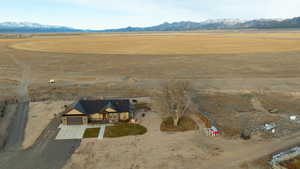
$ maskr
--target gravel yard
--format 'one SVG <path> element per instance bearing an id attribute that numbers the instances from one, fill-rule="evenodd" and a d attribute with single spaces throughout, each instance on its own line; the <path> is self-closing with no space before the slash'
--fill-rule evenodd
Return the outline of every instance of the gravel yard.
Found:
<path id="1" fill-rule="evenodd" d="M 43 102 L 31 102 L 29 106 L 28 120 L 27 123 L 25 131 L 25 137 L 22 146 L 23 149 L 29 148 L 36 140 L 40 135 L 49 123 L 55 116 L 55 114 L 57 114 L 63 111 L 64 109 L 64 105 L 70 104 L 73 102 L 67 101 L 47 101 Z"/>

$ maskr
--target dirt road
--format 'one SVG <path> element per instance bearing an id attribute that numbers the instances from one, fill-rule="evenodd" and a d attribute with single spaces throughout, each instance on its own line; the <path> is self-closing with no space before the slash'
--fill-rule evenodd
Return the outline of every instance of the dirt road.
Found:
<path id="1" fill-rule="evenodd" d="M 210 169 L 214 168 L 223 169 L 231 169 L 240 168 L 239 166 L 244 163 L 247 162 L 253 162 L 253 161 L 258 159 L 269 155 L 275 152 L 277 152 L 295 145 L 300 144 L 300 132 L 298 132 L 291 135 L 280 138 L 278 138 L 270 140 L 265 140 L 258 143 L 257 142 L 249 141 L 245 141 L 244 144 L 236 144 L 236 149 L 229 151 L 223 152 L 223 154 L 219 156 L 217 156 L 212 159 L 207 160 L 205 163 L 201 164 L 201 169 Z M 193 116 L 199 127 L 199 128 L 203 128 L 202 123 L 198 120 L 197 116 Z M 252 100 L 257 104 L 256 100 Z M 258 108 L 262 108 L 262 106 L 258 106 Z"/>
<path id="2" fill-rule="evenodd" d="M 29 99 L 28 88 L 30 81 L 30 67 L 17 59 L 17 58 L 14 54 L 10 54 L 11 59 L 13 60 L 20 69 L 21 71 L 21 78 L 20 80 L 21 82 L 17 90 L 18 97 L 19 99 L 19 103 L 13 119 L 10 125 L 9 130 L 8 139 L 7 137 L 5 148 L 4 146 L 5 151 L 18 151 L 20 148 L 22 144 L 24 136 L 24 131 L 26 126 L 28 110 L 29 108 Z"/>
<path id="3" fill-rule="evenodd" d="M 26 125 L 29 106 L 29 100 L 28 87 L 30 83 L 30 66 L 25 63 L 20 61 L 16 55 L 8 53 L 10 57 L 21 70 L 20 84 L 17 89 L 18 99 L 19 97 L 19 103 L 16 112 L 10 112 L 15 114 L 11 124 L 8 130 L 9 134 L 4 147 L 4 150 L 0 152 L 0 169 L 61 169 L 69 158 L 73 152 L 80 144 L 80 140 L 56 141 L 54 139 L 58 131 L 59 119 L 54 119 L 43 132 L 39 138 L 31 148 L 26 150 L 21 150 L 21 146 L 23 141 L 24 136 L 24 132 Z"/>
<path id="4" fill-rule="evenodd" d="M 58 131 L 59 119 L 56 118 L 52 121 L 32 147 L 26 150 L 15 151 L 11 152 L 5 151 L 7 152 L 0 153 L 0 169 L 60 169 L 62 168 L 78 146 L 80 145 L 80 140 L 63 140 L 59 141 L 54 139 Z"/>
<path id="5" fill-rule="evenodd" d="M 29 103 L 28 101 L 26 102 L 22 102 L 18 104 L 17 110 L 8 130 L 9 130 L 8 139 L 7 137 L 6 143 L 4 149 L 4 151 L 18 151 L 21 147 L 23 141 L 24 135 L 24 131 L 26 126 L 27 116 Z"/>

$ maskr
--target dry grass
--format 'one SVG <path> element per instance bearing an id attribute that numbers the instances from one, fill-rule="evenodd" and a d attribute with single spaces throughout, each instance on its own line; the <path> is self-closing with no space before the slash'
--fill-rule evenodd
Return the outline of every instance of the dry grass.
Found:
<path id="1" fill-rule="evenodd" d="M 300 169 L 300 156 L 297 157 L 291 160 L 283 162 L 284 163 L 280 164 L 288 169 Z"/>
<path id="2" fill-rule="evenodd" d="M 159 126 L 161 123 L 161 117 L 156 113 L 149 112 L 141 124 L 149 129 L 147 133 L 134 137 L 124 137 L 112 139 L 106 138 L 100 141 L 86 139 L 82 141 L 80 146 L 68 161 L 64 169 L 93 169 L 97 168 L 116 169 L 122 168 L 127 169 L 196 169 L 200 168 L 207 169 L 237 169 L 241 167 L 252 169 L 268 169 L 267 161 L 271 159 L 269 155 L 282 149 L 284 150 L 291 145 L 295 145 L 299 140 L 299 136 L 295 135 L 283 138 L 284 142 L 280 140 L 276 139 L 262 142 L 253 140 L 246 142 L 242 140 L 229 140 L 222 137 L 207 137 L 200 131 L 178 132 L 161 132 Z M 259 162 L 255 160 L 259 158 Z"/>
<path id="3" fill-rule="evenodd" d="M 187 116 L 184 116 L 179 119 L 179 121 L 178 126 L 174 126 L 173 118 L 171 117 L 165 118 L 162 122 L 160 126 L 160 130 L 163 131 L 183 131 L 196 130 L 198 129 L 198 125 L 197 124 L 194 120 Z"/>
<path id="4" fill-rule="evenodd" d="M 242 128 L 245 127 L 242 120 L 241 115 L 245 112 L 253 112 L 254 109 L 251 103 L 251 98 L 242 94 L 235 94 L 215 93 L 211 93 L 207 94 L 198 94 L 198 102 L 201 112 L 208 112 L 204 114 L 206 114 L 210 121 L 213 125 L 217 125 L 221 130 L 227 137 L 233 137 L 240 136 Z M 206 125 L 209 126 L 209 124 Z"/>
<path id="5" fill-rule="evenodd" d="M 55 113 L 56 115 L 64 110 L 64 105 L 68 105 L 72 102 L 64 101 L 57 101 L 55 102 L 49 101 L 45 102 L 31 102 L 29 106 L 28 120 L 27 123 L 25 131 L 25 135 L 24 140 L 22 146 L 23 149 L 29 148 L 36 140 L 47 126 L 51 120 L 55 117 Z"/>
<path id="6" fill-rule="evenodd" d="M 251 53 L 274 52 L 300 51 L 299 41 L 300 33 L 220 33 L 209 33 L 171 33 L 149 34 L 106 34 L 83 36 L 70 36 L 67 38 L 38 38 L 29 40 L 21 43 L 13 44 L 12 47 L 25 50 L 54 52 L 94 54 L 157 54 L 161 55 L 176 54 L 228 54 Z"/>
<path id="7" fill-rule="evenodd" d="M 199 120 L 201 120 L 206 128 L 208 128 L 212 127 L 212 124 L 211 123 L 206 117 L 199 113 L 198 116 Z"/>
<path id="8" fill-rule="evenodd" d="M 260 92 L 256 93 L 257 97 L 258 97 L 262 104 L 267 110 L 278 109 L 278 113 L 283 114 L 300 115 L 300 108 L 299 101 L 300 103 L 300 98 L 296 97 L 293 96 L 288 94 L 276 92 L 266 93 L 262 92 L 258 93 Z"/>
<path id="9" fill-rule="evenodd" d="M 281 46 L 273 46 L 272 53 L 242 54 L 205 54 L 189 55 L 190 48 L 182 49 L 175 45 L 173 49 L 172 43 L 166 45 L 163 39 L 159 50 L 170 50 L 174 55 L 162 55 L 160 51 L 153 50 L 157 46 L 154 42 L 157 38 L 166 39 L 166 43 L 170 37 L 176 43 L 180 43 L 184 48 L 186 42 L 177 41 L 176 39 L 186 39 L 187 43 L 193 43 L 199 46 L 201 38 L 210 37 L 227 39 L 234 38 L 239 38 L 245 41 L 260 38 L 267 42 L 270 40 L 283 41 L 299 38 L 299 32 L 247 33 L 211 32 L 209 33 L 168 33 L 144 34 L 140 35 L 136 34 L 108 34 L 96 35 L 98 34 L 71 36 L 59 36 L 22 39 L 13 39 L 15 40 L 4 39 L 0 40 L 0 49 L 1 53 L 0 72 L 1 79 L 5 79 L 20 80 L 21 74 L 21 67 L 15 64 L 11 56 L 30 67 L 30 85 L 29 89 L 32 100 L 43 100 L 49 98 L 63 98 L 76 99 L 78 95 L 81 97 L 101 95 L 136 96 L 145 96 L 150 93 L 156 88 L 165 80 L 174 79 L 182 79 L 191 80 L 197 89 L 236 90 L 255 90 L 258 88 L 266 88 L 276 91 L 289 91 L 287 92 L 299 91 L 300 87 L 300 80 L 299 76 L 300 70 L 300 66 L 299 52 L 291 52 L 277 53 Z M 146 55 L 140 54 L 132 55 L 128 55 L 128 51 L 134 53 L 139 51 L 129 48 L 123 51 L 121 55 L 89 54 L 73 54 L 42 52 L 18 50 L 6 47 L 8 45 L 36 42 L 49 39 L 49 43 L 63 41 L 86 39 L 94 43 L 97 39 L 101 41 L 105 39 L 115 41 L 118 39 L 123 40 L 111 46 L 117 49 L 121 49 L 124 42 L 129 39 L 134 39 L 137 41 L 132 43 L 129 40 L 126 45 L 133 45 L 153 42 L 154 46 L 147 46 L 140 52 L 159 53 L 156 55 Z M 0 84 L 0 89 L 5 95 L 9 95 L 7 89 L 12 90 L 16 88 L 6 81 Z M 49 79 L 57 79 L 57 84 L 56 89 L 50 89 L 48 83 Z M 93 46 L 99 46 L 99 49 L 104 48 L 104 44 L 100 43 Z M 182 55 L 175 55 L 178 52 L 182 52 L 186 49 L 186 54 Z M 207 44 L 217 43 L 222 44 L 218 41 L 213 40 Z M 223 50 L 228 50 L 227 44 L 221 43 L 225 45 Z M 189 42 L 188 40 L 197 38 L 199 40 Z M 220 48 L 214 47 L 213 52 L 217 51 Z M 77 48 L 81 48 L 80 46 L 72 45 Z M 140 45 L 135 48 L 142 48 Z M 172 48 L 164 47 L 168 45 Z M 63 45 L 71 45 L 67 43 Z M 196 52 L 193 48 L 192 52 Z"/>

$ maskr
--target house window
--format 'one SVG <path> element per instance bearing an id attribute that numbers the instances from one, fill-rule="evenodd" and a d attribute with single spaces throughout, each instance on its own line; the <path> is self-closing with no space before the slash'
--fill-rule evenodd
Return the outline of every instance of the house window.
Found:
<path id="1" fill-rule="evenodd" d="M 119 119 L 119 114 L 117 113 L 109 113 L 109 119 L 115 120 Z"/>
<path id="2" fill-rule="evenodd" d="M 120 119 L 123 120 L 128 120 L 129 118 L 129 113 L 127 112 L 123 113 L 120 114 Z"/>

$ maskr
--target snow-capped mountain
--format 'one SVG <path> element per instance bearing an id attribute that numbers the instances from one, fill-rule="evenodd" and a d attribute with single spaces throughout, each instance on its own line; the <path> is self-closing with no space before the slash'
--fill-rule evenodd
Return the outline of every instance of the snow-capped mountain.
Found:
<path id="1" fill-rule="evenodd" d="M 34 23 L 30 22 L 4 22 L 0 23 L 0 33 L 33 33 L 52 32 L 82 32 L 85 30 L 81 30 L 67 27 L 63 26 L 41 25 L 43 24 Z"/>
<path id="2" fill-rule="evenodd" d="M 60 27 L 58 26 L 42 25 L 37 23 L 27 22 L 2 22 L 4 23 L 0 23 L 0 26 L 3 27 L 28 27 L 37 28 L 41 28 L 56 27 Z"/>
<path id="3" fill-rule="evenodd" d="M 183 21 L 170 23 L 166 22 L 162 24 L 154 26 L 148 27 L 130 27 L 118 29 L 98 30 L 85 30 L 77 29 L 61 26 L 42 25 L 37 23 L 25 22 L 6 22 L 0 23 L 0 33 L 29 33 L 64 32 L 134 32 L 157 31 L 182 31 L 205 30 L 230 29 L 270 29 L 293 28 L 300 28 L 300 17 L 289 19 L 258 19 L 252 20 L 230 19 L 225 19 L 207 20 L 200 22 Z"/>
<path id="4" fill-rule="evenodd" d="M 206 24 L 211 24 L 220 23 L 228 25 L 232 25 L 246 22 L 249 20 L 235 19 L 208 19 L 210 20 L 206 20 L 202 22 L 199 23 Z"/>
<path id="5" fill-rule="evenodd" d="M 117 29 L 115 29 L 105 30 L 101 32 L 129 32 L 138 31 L 136 32 L 143 31 L 182 31 L 203 30 L 207 30 L 230 29 L 269 29 L 292 28 L 300 28 L 300 17 L 295 17 L 297 18 L 287 19 L 260 19 L 252 20 L 230 19 L 226 19 L 208 20 L 200 22 L 192 22 L 188 21 L 168 23 L 168 22 L 156 26 L 148 27 L 141 28 L 139 27 L 132 27 Z"/>

